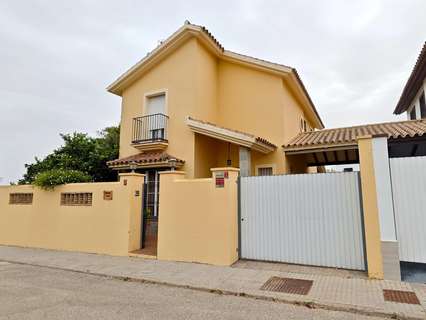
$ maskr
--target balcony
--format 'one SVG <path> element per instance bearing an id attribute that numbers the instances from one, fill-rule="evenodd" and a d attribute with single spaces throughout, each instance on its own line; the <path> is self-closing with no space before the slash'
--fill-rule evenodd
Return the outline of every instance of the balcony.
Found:
<path id="1" fill-rule="evenodd" d="M 143 151 L 148 150 L 161 150 L 166 148 L 168 144 L 167 131 L 168 120 L 168 116 L 160 113 L 141 117 L 133 118 L 132 129 L 132 146 L 138 149 Z"/>

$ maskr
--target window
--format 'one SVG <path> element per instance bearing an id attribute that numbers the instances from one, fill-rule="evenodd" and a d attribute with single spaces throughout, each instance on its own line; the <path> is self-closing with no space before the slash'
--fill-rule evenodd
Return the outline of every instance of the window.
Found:
<path id="1" fill-rule="evenodd" d="M 10 193 L 9 196 L 9 204 L 32 204 L 33 200 L 33 193 Z"/>
<path id="2" fill-rule="evenodd" d="M 91 206 L 92 204 L 92 193 L 61 193 L 61 199 L 60 204 L 64 206 Z"/>
<path id="3" fill-rule="evenodd" d="M 159 114 L 165 114 L 165 103 L 166 97 L 164 93 L 158 95 L 148 96 L 146 100 L 146 110 L 145 114 L 148 115 Z"/>
<path id="4" fill-rule="evenodd" d="M 271 167 L 259 167 L 258 170 L 258 176 L 269 176 L 273 175 L 273 168 Z"/>
<path id="5" fill-rule="evenodd" d="M 146 103 L 146 108 L 145 112 L 146 116 L 150 116 L 147 119 L 147 125 L 145 128 L 148 137 L 152 140 L 163 140 L 165 137 L 165 132 L 166 120 L 165 116 L 163 116 L 166 112 L 166 97 L 165 93 L 147 96 L 145 101 Z"/>
<path id="6" fill-rule="evenodd" d="M 413 106 L 411 111 L 410 112 L 410 120 L 415 120 L 416 118 L 416 108 L 417 107 Z"/>
<path id="7" fill-rule="evenodd" d="M 425 96 L 425 92 L 423 91 L 421 95 L 419 100 L 420 104 L 420 108 L 421 118 L 426 118 L 426 105 Z"/>

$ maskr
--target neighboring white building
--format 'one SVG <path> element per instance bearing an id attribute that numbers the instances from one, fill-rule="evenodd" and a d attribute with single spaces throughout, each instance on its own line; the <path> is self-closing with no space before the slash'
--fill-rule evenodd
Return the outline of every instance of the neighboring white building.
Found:
<path id="1" fill-rule="evenodd" d="M 426 100 L 425 96 L 426 88 L 426 42 L 425 42 L 418 58 L 411 74 L 405 86 L 394 112 L 394 114 L 401 114 L 406 111 L 408 120 L 421 119 L 426 119 Z"/>

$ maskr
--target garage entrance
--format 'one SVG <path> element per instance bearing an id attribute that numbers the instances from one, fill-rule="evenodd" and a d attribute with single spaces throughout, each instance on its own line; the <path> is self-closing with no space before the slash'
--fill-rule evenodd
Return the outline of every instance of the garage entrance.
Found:
<path id="1" fill-rule="evenodd" d="M 364 249 L 362 212 L 359 176 L 359 172 L 345 172 L 339 173 L 304 174 L 267 176 L 240 177 L 240 248 L 241 258 L 257 260 L 272 261 L 309 265 L 362 270 L 366 269 Z"/>
<path id="2" fill-rule="evenodd" d="M 390 159 L 391 178 L 393 197 L 397 236 L 399 244 L 399 252 L 400 260 L 405 262 L 422 263 L 426 264 L 426 167 L 426 157 L 416 157 L 394 158 Z"/>

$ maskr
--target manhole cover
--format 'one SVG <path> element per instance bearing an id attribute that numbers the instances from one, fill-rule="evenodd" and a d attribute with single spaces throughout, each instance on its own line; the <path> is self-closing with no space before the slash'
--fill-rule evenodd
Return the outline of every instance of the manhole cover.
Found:
<path id="1" fill-rule="evenodd" d="M 393 290 L 388 290 L 384 289 L 383 292 L 385 302 L 386 301 L 402 303 L 411 304 L 420 304 L 419 300 L 414 292 L 405 291 Z"/>
<path id="2" fill-rule="evenodd" d="M 312 287 L 313 281 L 311 280 L 306 280 L 290 278 L 271 277 L 269 280 L 262 285 L 261 290 L 279 292 L 293 294 L 303 295 L 307 295 Z"/>

